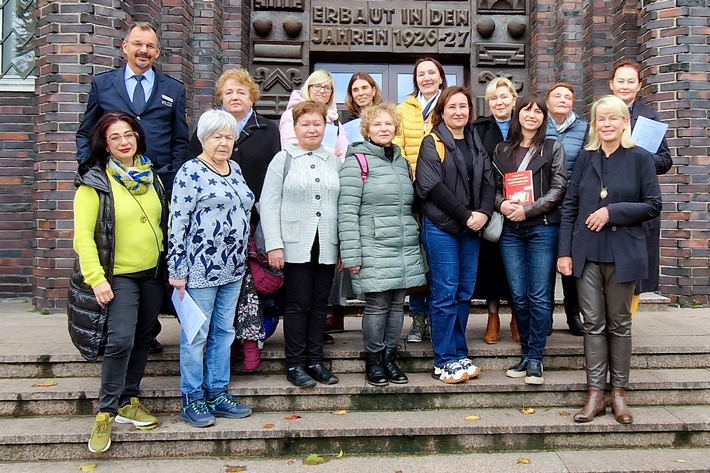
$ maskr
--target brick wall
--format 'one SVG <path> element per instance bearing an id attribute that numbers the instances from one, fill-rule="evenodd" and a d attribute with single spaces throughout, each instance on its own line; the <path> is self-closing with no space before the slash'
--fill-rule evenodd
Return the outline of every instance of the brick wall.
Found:
<path id="1" fill-rule="evenodd" d="M 0 297 L 11 297 L 30 294 L 32 289 L 33 244 L 34 230 L 32 215 L 34 173 L 33 169 L 34 119 L 36 112 L 34 93 L 0 92 Z"/>
<path id="2" fill-rule="evenodd" d="M 707 20 L 710 12 L 706 2 L 694 0 L 646 2 L 641 11 L 640 57 L 644 67 L 642 74 L 645 84 L 642 93 L 659 112 L 662 120 L 670 125 L 667 139 L 675 165 L 668 174 L 660 178 L 664 195 L 663 219 L 661 237 L 661 292 L 676 300 L 685 301 L 695 300 L 707 305 L 710 295 L 710 175 L 710 67 L 708 60 L 710 49 L 707 39 L 710 34 L 710 25 Z"/>

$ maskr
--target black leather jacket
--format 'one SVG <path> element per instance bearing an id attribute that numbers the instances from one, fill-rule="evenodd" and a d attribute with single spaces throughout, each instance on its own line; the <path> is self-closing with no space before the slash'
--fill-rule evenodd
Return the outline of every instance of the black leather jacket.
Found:
<path id="1" fill-rule="evenodd" d="M 457 147 L 453 135 L 442 121 L 433 128 L 430 135 L 425 136 L 421 145 L 416 170 L 415 188 L 417 195 L 421 200 L 420 209 L 438 228 L 451 234 L 456 235 L 467 228 L 466 223 L 472 211 L 480 211 L 490 217 L 493 210 L 495 191 L 490 158 L 485 151 L 478 134 L 467 127 L 464 134 L 467 144 L 473 155 L 473 178 L 470 179 L 464 159 Z M 445 156 L 440 157 L 436 149 L 435 141 L 431 134 L 437 135 L 445 147 Z"/>
<path id="2" fill-rule="evenodd" d="M 534 202 L 524 207 L 526 220 L 519 222 L 513 222 L 506 218 L 504 224 L 515 228 L 546 224 L 560 224 L 560 218 L 559 207 L 564 198 L 567 183 L 564 151 L 561 142 L 546 138 L 543 148 L 530 162 L 526 169 L 533 171 Z M 503 142 L 496 147 L 493 160 L 496 189 L 495 207 L 499 210 L 501 205 L 504 200 L 503 179 L 504 174 L 518 171 L 513 155 L 503 151 L 508 142 Z"/>

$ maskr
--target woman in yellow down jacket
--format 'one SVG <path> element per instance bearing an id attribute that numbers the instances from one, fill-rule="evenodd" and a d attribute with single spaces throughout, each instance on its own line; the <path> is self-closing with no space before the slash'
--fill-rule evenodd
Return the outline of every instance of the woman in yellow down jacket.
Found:
<path id="1" fill-rule="evenodd" d="M 400 147 L 402 154 L 411 165 L 412 171 L 416 172 L 416 164 L 422 139 L 432 130 L 431 116 L 443 89 L 447 87 L 445 75 L 442 65 L 436 60 L 427 56 L 416 61 L 413 73 L 413 80 L 414 90 L 403 103 L 399 104 L 397 108 L 402 117 L 401 131 L 395 138 L 394 143 Z M 429 336 L 427 312 L 428 296 L 428 292 L 412 294 L 409 299 L 409 311 L 413 319 L 411 330 L 407 336 L 407 342 L 418 343 Z"/>

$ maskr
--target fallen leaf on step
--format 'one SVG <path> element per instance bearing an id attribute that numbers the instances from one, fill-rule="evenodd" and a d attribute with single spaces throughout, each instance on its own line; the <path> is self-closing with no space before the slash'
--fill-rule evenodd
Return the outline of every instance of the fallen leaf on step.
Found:
<path id="1" fill-rule="evenodd" d="M 309 454 L 303 461 L 304 464 L 311 465 L 320 465 L 325 463 L 326 462 L 325 458 L 314 453 L 315 454 Z"/>
<path id="2" fill-rule="evenodd" d="M 32 387 L 52 387 L 57 385 L 57 382 L 53 381 L 43 381 L 45 382 L 41 382 L 33 384 Z"/>
<path id="3" fill-rule="evenodd" d="M 81 464 L 78 469 L 79 469 L 79 471 L 85 472 L 94 471 L 97 467 L 97 465 L 95 464 Z"/>
<path id="4" fill-rule="evenodd" d="M 339 453 L 336 457 L 338 459 L 342 458 L 344 454 L 343 450 L 341 449 Z"/>
<path id="5" fill-rule="evenodd" d="M 478 415 L 469 415 L 465 417 L 465 420 L 470 421 L 477 421 L 481 419 L 482 418 Z"/>
<path id="6" fill-rule="evenodd" d="M 225 471 L 225 473 L 236 473 L 243 472 L 247 470 L 247 466 L 235 466 L 227 465 Z"/>
<path id="7" fill-rule="evenodd" d="M 338 410 L 334 412 L 333 411 L 333 415 L 337 416 L 341 416 L 346 414 L 349 412 L 346 410 Z"/>
<path id="8" fill-rule="evenodd" d="M 533 408 L 523 408 L 519 411 L 522 413 L 526 415 L 530 415 L 535 413 L 535 409 Z"/>
<path id="9" fill-rule="evenodd" d="M 561 411 L 559 414 L 559 415 L 564 417 L 569 416 L 572 414 L 566 411 Z"/>
<path id="10" fill-rule="evenodd" d="M 687 461 L 683 459 L 675 459 L 677 460 L 673 460 L 677 463 L 684 463 Z"/>
<path id="11" fill-rule="evenodd" d="M 295 464 L 295 461 L 293 460 L 289 460 L 288 462 L 287 460 L 287 465 L 291 466 L 291 465 Z"/>
<path id="12" fill-rule="evenodd" d="M 299 415 L 294 414 L 292 415 L 286 416 L 284 419 L 289 421 L 294 420 L 300 419 L 302 417 Z"/>
<path id="13" fill-rule="evenodd" d="M 526 464 L 526 465 L 531 463 L 532 462 L 528 459 L 524 458 L 521 458 L 517 460 L 517 464 Z"/>
<path id="14" fill-rule="evenodd" d="M 275 424 L 271 423 L 267 424 L 266 424 L 262 427 L 265 429 L 271 429 L 275 427 Z"/>

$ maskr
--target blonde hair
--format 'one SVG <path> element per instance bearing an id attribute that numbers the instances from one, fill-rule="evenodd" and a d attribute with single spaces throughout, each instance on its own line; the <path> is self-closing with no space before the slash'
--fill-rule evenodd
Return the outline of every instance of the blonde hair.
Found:
<path id="1" fill-rule="evenodd" d="M 386 112 L 391 116 L 395 126 L 395 136 L 400 134 L 401 130 L 401 115 L 397 109 L 395 104 L 387 102 L 383 102 L 383 103 L 372 105 L 365 108 L 361 111 L 360 120 L 361 118 L 361 132 L 362 136 L 367 138 L 369 133 L 369 129 L 372 122 L 379 113 Z"/>
<path id="2" fill-rule="evenodd" d="M 509 79 L 500 77 L 502 78 L 496 78 L 491 80 L 486 87 L 484 97 L 486 101 L 490 100 L 491 98 L 499 87 L 506 87 L 509 91 L 513 97 L 517 99 L 518 95 L 515 87 Z"/>
<path id="3" fill-rule="evenodd" d="M 601 147 L 602 141 L 600 136 L 596 129 L 597 110 L 602 109 L 606 109 L 618 114 L 626 120 L 626 125 L 621 137 L 620 146 L 624 148 L 633 148 L 635 145 L 631 138 L 631 125 L 629 111 L 627 105 L 619 98 L 613 95 L 605 95 L 598 100 L 592 105 L 589 137 L 588 142 L 584 149 L 590 151 L 596 151 Z"/>
<path id="4" fill-rule="evenodd" d="M 329 100 L 325 105 L 329 109 L 334 107 L 335 93 L 334 80 L 330 72 L 321 69 L 313 72 L 306 80 L 299 92 L 302 97 L 306 100 L 313 100 L 309 92 L 310 85 L 321 84 L 325 84 L 329 83 L 333 89 Z"/>
<path id="5" fill-rule="evenodd" d="M 259 100 L 260 94 L 259 86 L 245 69 L 239 68 L 235 69 L 230 69 L 224 72 L 218 79 L 215 85 L 215 97 L 222 102 L 224 89 L 226 82 L 230 80 L 240 85 L 245 86 L 248 90 L 251 101 L 255 103 Z"/>

